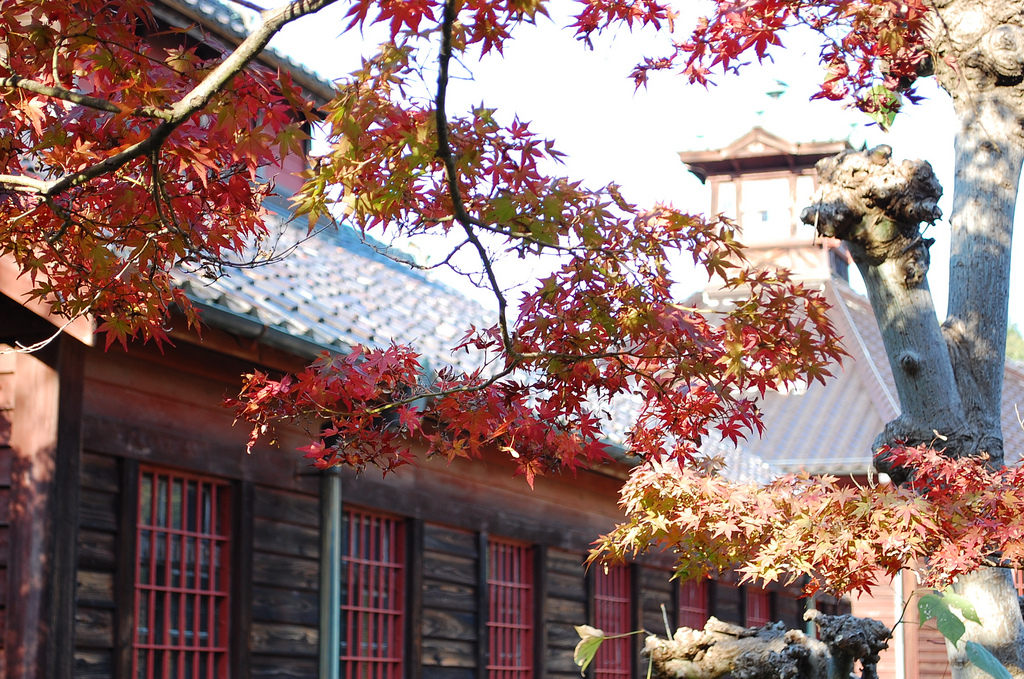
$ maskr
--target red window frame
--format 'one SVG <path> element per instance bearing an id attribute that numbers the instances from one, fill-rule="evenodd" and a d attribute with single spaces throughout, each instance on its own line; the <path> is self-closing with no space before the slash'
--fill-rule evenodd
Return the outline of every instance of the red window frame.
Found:
<path id="1" fill-rule="evenodd" d="M 633 622 L 632 571 L 628 564 L 596 569 L 594 579 L 594 609 L 595 626 L 609 636 L 632 632 Z M 628 678 L 632 676 L 634 661 L 633 636 L 614 639 L 606 639 L 601 645 L 594 660 L 595 673 L 596 679 L 605 679 Z"/>
<path id="2" fill-rule="evenodd" d="M 488 609 L 487 627 L 489 651 L 487 669 L 489 679 L 532 679 L 534 672 L 534 552 L 531 546 L 504 540 L 489 539 L 487 559 Z"/>
<path id="3" fill-rule="evenodd" d="M 746 627 L 760 627 L 772 623 L 771 596 L 770 592 L 760 589 L 747 586 L 745 594 L 746 603 L 745 620 Z"/>
<path id="4" fill-rule="evenodd" d="M 699 630 L 703 629 L 709 617 L 708 602 L 708 585 L 706 579 L 684 581 L 680 586 L 679 595 L 678 620 L 679 626 Z"/>
<path id="5" fill-rule="evenodd" d="M 1019 596 L 1024 596 L 1024 571 L 1017 569 L 1013 569 L 1013 579 L 1014 585 Z"/>
<path id="6" fill-rule="evenodd" d="M 344 542 L 342 552 L 342 620 L 340 656 L 345 679 L 402 679 L 404 663 L 404 621 L 406 552 L 404 521 L 398 518 L 352 509 L 343 511 Z"/>
<path id="7" fill-rule="evenodd" d="M 230 565 L 231 561 L 231 492 L 227 482 L 207 477 L 142 466 L 139 473 L 139 500 L 136 517 L 135 587 L 134 595 L 133 677 L 149 679 L 159 677 L 170 679 L 221 679 L 229 676 Z"/>

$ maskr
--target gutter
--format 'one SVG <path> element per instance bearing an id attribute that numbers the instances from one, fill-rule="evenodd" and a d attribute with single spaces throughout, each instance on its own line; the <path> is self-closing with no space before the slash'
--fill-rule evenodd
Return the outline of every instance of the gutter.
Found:
<path id="1" fill-rule="evenodd" d="M 352 349 L 346 344 L 325 344 L 303 336 L 298 336 L 269 325 L 251 316 L 235 312 L 191 298 L 193 304 L 200 314 L 200 322 L 213 328 L 224 331 L 242 338 L 257 341 L 267 346 L 287 352 L 299 358 L 311 360 L 316 358 L 324 351 L 334 354 L 347 353 Z"/>

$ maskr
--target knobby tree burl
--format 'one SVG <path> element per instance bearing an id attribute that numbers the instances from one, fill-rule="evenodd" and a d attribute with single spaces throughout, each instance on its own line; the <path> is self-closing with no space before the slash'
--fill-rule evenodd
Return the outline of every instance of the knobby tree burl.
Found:
<path id="1" fill-rule="evenodd" d="M 917 223 L 936 219 L 937 188 L 925 164 L 895 165 L 886 148 L 829 162 L 825 192 L 807 215 L 823 232 L 848 239 L 865 276 L 899 381 L 903 414 L 878 439 L 881 463 L 906 475 L 905 484 L 851 489 L 829 477 L 788 476 L 761 489 L 728 482 L 700 445 L 711 436 L 734 442 L 762 430 L 756 397 L 799 381 L 825 380 L 842 351 L 820 296 L 777 272 L 750 270 L 728 221 L 628 203 L 615 185 L 595 189 L 558 174 L 559 150 L 524 122 L 482 106 L 459 112 L 448 110 L 449 67 L 504 48 L 523 25 L 549 13 L 546 0 L 347 0 L 341 39 L 358 40 L 364 23 L 384 23 L 391 38 L 318 107 L 289 78 L 261 64 L 259 54 L 282 25 L 316 12 L 332 0 L 293 0 L 259 12 L 250 36 L 236 44 L 160 23 L 143 0 L 9 0 L 0 7 L 0 251 L 58 316 L 93 316 L 109 342 L 165 337 L 164 322 L 174 308 L 196 322 L 190 299 L 172 283 L 175 267 L 194 267 L 216 276 L 234 265 L 257 265 L 267 233 L 263 201 L 275 191 L 266 170 L 303 149 L 304 125 L 323 125 L 331 147 L 313 163 L 291 205 L 313 225 L 338 218 L 383 240 L 447 233 L 453 243 L 445 267 L 461 252 L 478 258 L 473 278 L 493 293 L 498 317 L 491 328 L 469 328 L 457 349 L 485 354 L 487 367 L 473 374 L 424 374 L 414 346 L 364 347 L 320 359 L 296 376 L 247 375 L 234 408 L 253 428 L 253 442 L 279 422 L 312 421 L 313 441 L 304 451 L 314 465 L 395 470 L 420 455 L 477 457 L 486 449 L 509 455 L 525 478 L 605 461 L 607 412 L 623 399 L 638 403 L 624 447 L 640 461 L 622 491 L 628 521 L 599 543 L 610 558 L 656 545 L 677 549 L 681 577 L 737 568 L 745 579 L 805 581 L 838 592 L 865 590 L 881 578 L 927 561 L 926 583 L 957 581 L 983 614 L 983 625 L 970 630 L 1021 677 L 1022 624 L 1004 576 L 980 567 L 1024 563 L 1023 475 L 1003 468 L 999 409 L 1012 216 L 1021 161 L 1022 7 L 1017 3 L 785 0 L 719 1 L 687 37 L 679 35 L 672 6 L 655 0 L 574 0 L 566 23 L 585 46 L 611 28 L 645 26 L 666 38 L 631 74 L 643 86 L 655 71 L 674 70 L 696 83 L 781 47 L 783 31 L 799 24 L 820 33 L 827 75 L 818 96 L 847 101 L 871 114 L 892 113 L 896 91 L 912 101 L 914 80 L 933 73 L 950 93 L 964 127 L 957 140 L 950 320 L 939 329 L 926 291 L 927 244 Z M 875 628 L 857 648 L 819 646 L 768 629 L 756 654 L 706 650 L 729 636 L 748 646 L 760 635 L 714 628 L 651 652 L 667 675 L 672 663 L 705 676 L 755 669 L 767 676 L 818 676 L 826 665 L 841 674 L 854 654 L 869 666 L 885 635 Z M 728 312 L 682 307 L 673 297 L 669 259 L 683 251 L 737 297 Z M 499 257 L 559 256 L 555 270 L 512 300 L 494 265 Z M 954 655 L 958 678 L 974 671 Z"/>

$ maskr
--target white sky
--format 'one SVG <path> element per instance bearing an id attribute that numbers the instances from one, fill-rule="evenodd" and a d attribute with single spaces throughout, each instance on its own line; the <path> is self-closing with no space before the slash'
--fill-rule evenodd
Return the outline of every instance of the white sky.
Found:
<path id="1" fill-rule="evenodd" d="M 746 66 L 741 76 L 717 77 L 719 85 L 708 90 L 671 75 L 656 75 L 646 90 L 636 91 L 627 74 L 642 57 L 664 54 L 663 39 L 646 30 L 632 33 L 623 28 L 595 40 L 593 52 L 572 38 L 571 31 L 560 28 L 569 22 L 555 11 L 570 5 L 564 0 L 549 3 L 554 22 L 539 16 L 538 26 L 525 26 L 505 49 L 504 57 L 495 55 L 478 64 L 465 64 L 473 76 L 450 83 L 449 113 L 456 114 L 482 102 L 509 121 L 513 115 L 532 123 L 532 130 L 552 140 L 567 157 L 562 173 L 595 188 L 615 181 L 628 201 L 644 205 L 665 201 L 692 212 L 703 212 L 709 205 L 709 193 L 679 162 L 677 151 L 721 146 L 743 134 L 756 124 L 794 141 L 851 137 L 855 143 L 890 144 L 896 157 L 929 159 L 947 192 L 940 205 L 947 216 L 951 205 L 954 120 L 950 101 L 929 79 L 919 88 L 929 101 L 901 112 L 891 132 L 883 133 L 863 115 L 823 100 L 808 102 L 823 74 L 817 60 L 817 45 L 791 37 L 786 50 L 776 50 L 774 64 Z M 329 78 L 342 78 L 357 67 L 360 54 L 371 54 L 383 34 L 369 27 L 363 36 L 357 31 L 338 37 L 344 24 L 340 18 L 347 3 L 341 3 L 294 23 L 271 45 Z M 945 315 L 948 268 L 948 223 L 938 222 L 926 235 L 936 238 L 929 277 L 940 319 Z M 1015 251 L 1010 300 L 1010 320 L 1024 325 L 1024 246 Z M 704 281 L 683 265 L 675 273 L 684 290 L 698 289 Z M 777 102 L 766 97 L 778 79 L 790 86 Z M 512 277 L 525 275 L 509 267 Z"/>

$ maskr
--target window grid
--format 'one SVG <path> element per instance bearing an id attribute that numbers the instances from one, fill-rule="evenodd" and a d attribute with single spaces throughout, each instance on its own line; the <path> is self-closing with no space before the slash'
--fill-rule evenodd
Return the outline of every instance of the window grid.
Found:
<path id="1" fill-rule="evenodd" d="M 632 617 L 631 572 L 628 566 L 620 565 L 597 570 L 595 577 L 595 626 L 609 636 L 630 632 Z M 632 648 L 633 636 L 614 639 L 607 639 L 601 644 L 594 661 L 595 670 L 597 679 L 629 678 L 632 674 L 633 656 Z"/>
<path id="2" fill-rule="evenodd" d="M 679 598 L 679 625 L 697 630 L 703 630 L 709 616 L 707 590 L 707 583 L 705 579 L 688 581 L 681 584 Z"/>
<path id="3" fill-rule="evenodd" d="M 489 612 L 487 624 L 489 638 L 488 679 L 533 679 L 533 602 L 534 590 L 533 551 L 530 547 L 500 540 L 490 540 L 488 546 L 488 592 Z"/>
<path id="4" fill-rule="evenodd" d="M 134 612 L 133 665 L 132 675 L 138 679 L 220 679 L 228 676 L 228 647 L 230 560 L 230 490 L 226 483 L 203 477 L 142 468 L 139 477 L 139 504 L 137 508 Z"/>
<path id="5" fill-rule="evenodd" d="M 746 590 L 746 625 L 749 627 L 760 627 L 772 623 L 771 602 L 770 592 L 762 590 L 748 587 Z"/>
<path id="6" fill-rule="evenodd" d="M 404 526 L 402 520 L 348 509 L 343 517 L 345 535 L 342 562 L 344 580 L 342 590 L 341 662 L 346 679 L 401 679 L 403 674 L 405 562 Z"/>
<path id="7" fill-rule="evenodd" d="M 1018 596 L 1024 596 L 1024 571 L 1017 569 L 1013 569 L 1013 581 L 1018 594 Z"/>

